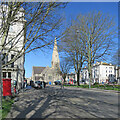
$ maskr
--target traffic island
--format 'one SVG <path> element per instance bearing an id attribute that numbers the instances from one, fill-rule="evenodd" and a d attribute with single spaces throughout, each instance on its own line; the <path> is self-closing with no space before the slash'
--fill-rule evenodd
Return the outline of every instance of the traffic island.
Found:
<path id="1" fill-rule="evenodd" d="M 98 84 L 100 85 L 91 85 L 91 88 L 90 89 L 95 89 L 102 90 L 113 91 L 120 92 L 120 85 L 102 85 Z M 81 86 L 73 85 L 63 85 L 66 87 L 70 87 L 83 88 L 89 89 L 89 87 L 90 86 L 86 84 L 84 85 L 79 85 Z"/>

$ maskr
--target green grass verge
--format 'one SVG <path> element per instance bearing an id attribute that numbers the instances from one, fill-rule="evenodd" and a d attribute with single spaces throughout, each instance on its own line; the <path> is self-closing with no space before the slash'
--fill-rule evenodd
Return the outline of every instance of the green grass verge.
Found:
<path id="1" fill-rule="evenodd" d="M 110 90 L 120 91 L 120 85 L 115 86 L 107 85 L 106 86 L 102 85 L 91 85 L 91 88 L 97 88 L 101 89 Z M 81 86 L 73 85 L 63 85 L 67 87 L 71 87 L 84 88 L 89 88 L 89 85 L 79 85 Z"/>
<path id="2" fill-rule="evenodd" d="M 4 98 L 2 101 L 2 119 L 3 119 L 7 116 L 8 112 L 10 112 L 11 107 L 14 102 L 13 99 L 5 100 Z"/>

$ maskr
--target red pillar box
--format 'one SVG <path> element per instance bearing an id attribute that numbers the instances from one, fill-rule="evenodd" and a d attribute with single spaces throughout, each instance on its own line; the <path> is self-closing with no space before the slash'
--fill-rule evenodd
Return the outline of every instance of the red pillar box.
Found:
<path id="1" fill-rule="evenodd" d="M 12 96 L 11 89 L 11 79 L 2 79 L 3 81 L 3 96 Z"/>

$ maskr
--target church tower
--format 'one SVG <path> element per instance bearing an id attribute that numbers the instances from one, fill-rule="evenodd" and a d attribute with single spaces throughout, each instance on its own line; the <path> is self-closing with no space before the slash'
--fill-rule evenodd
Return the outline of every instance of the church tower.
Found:
<path id="1" fill-rule="evenodd" d="M 52 57 L 52 63 L 51 61 L 52 67 L 52 68 L 60 70 L 60 64 L 58 51 L 57 46 L 56 36 L 55 38 L 54 45 Z"/>

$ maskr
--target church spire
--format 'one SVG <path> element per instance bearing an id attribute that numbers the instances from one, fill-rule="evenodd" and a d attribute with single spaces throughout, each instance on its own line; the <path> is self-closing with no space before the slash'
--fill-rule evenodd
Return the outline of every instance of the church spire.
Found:
<path id="1" fill-rule="evenodd" d="M 55 38 L 54 45 L 52 57 L 52 63 L 51 61 L 52 65 L 52 68 L 60 69 L 60 64 L 58 51 L 57 46 L 57 41 L 55 36 Z"/>
<path id="2" fill-rule="evenodd" d="M 54 51 L 58 51 L 57 48 L 57 43 L 56 38 L 55 36 L 54 47 L 53 51 L 56 50 Z"/>

